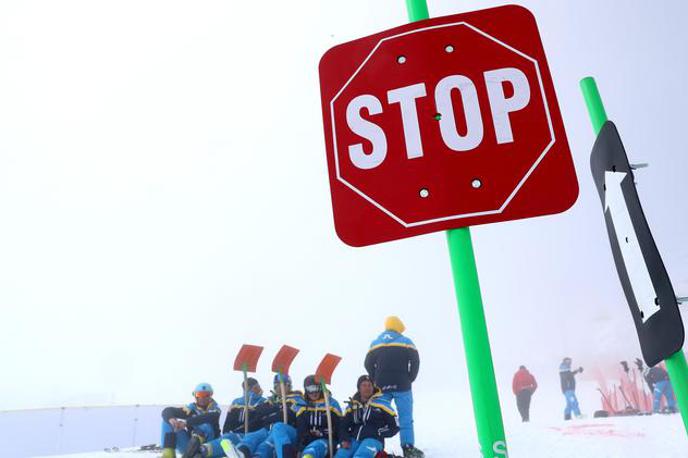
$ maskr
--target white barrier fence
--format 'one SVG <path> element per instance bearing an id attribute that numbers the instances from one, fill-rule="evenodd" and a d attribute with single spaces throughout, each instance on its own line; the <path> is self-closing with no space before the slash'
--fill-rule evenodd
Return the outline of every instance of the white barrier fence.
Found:
<path id="1" fill-rule="evenodd" d="M 132 447 L 156 443 L 160 441 L 161 410 L 164 406 L 146 405 L 132 406 L 88 407 L 69 407 L 46 409 L 7 411 L 0 411 L 0 456 L 18 458 L 96 451 L 109 447 Z"/>

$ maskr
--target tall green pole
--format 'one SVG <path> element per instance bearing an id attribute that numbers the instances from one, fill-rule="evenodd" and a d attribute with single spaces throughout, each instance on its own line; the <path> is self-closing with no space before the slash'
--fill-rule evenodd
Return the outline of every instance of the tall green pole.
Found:
<path id="1" fill-rule="evenodd" d="M 471 238 L 469 228 L 462 228 L 447 231 L 448 245 L 461 324 L 474 412 L 479 441 L 483 458 L 507 457 L 506 442 L 489 341 Z M 426 0 L 406 0 L 408 15 L 411 22 L 429 18 Z"/>
<path id="2" fill-rule="evenodd" d="M 688 365 L 683 351 L 681 349 L 665 360 L 666 365 L 681 413 L 686 432 L 688 435 Z M 590 77 L 581 79 L 580 84 L 584 99 L 586 103 L 595 134 L 598 135 L 603 125 L 608 119 L 594 78 Z"/>
<path id="3" fill-rule="evenodd" d="M 447 231 L 447 237 L 454 280 L 455 291 L 460 318 L 474 413 L 479 441 L 483 458 L 507 457 L 506 442 L 487 329 L 478 276 L 469 228 L 460 228 Z"/>

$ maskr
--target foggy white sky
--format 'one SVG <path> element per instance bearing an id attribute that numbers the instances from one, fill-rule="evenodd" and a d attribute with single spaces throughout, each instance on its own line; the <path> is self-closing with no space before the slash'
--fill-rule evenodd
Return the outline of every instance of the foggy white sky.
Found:
<path id="1" fill-rule="evenodd" d="M 338 240 L 333 229 L 321 119 L 317 63 L 330 46 L 407 22 L 404 1 L 190 2 L 153 0 L 105 1 L 9 1 L 0 3 L 0 361 L 0 409 L 79 404 L 184 402 L 197 381 L 211 381 L 223 403 L 238 394 L 240 376 L 230 371 L 235 352 L 243 342 L 267 346 L 258 377 L 266 382 L 271 357 L 283 342 L 303 349 L 292 370 L 298 383 L 313 370 L 326 351 L 345 357 L 334 378 L 335 395 L 348 395 L 362 369 L 363 355 L 389 313 L 400 315 L 421 352 L 420 392 L 446 387 L 466 392 L 465 365 L 444 233 L 361 249 L 349 248 Z M 585 365 L 638 356 L 635 332 L 613 268 L 599 202 L 587 164 L 593 136 L 578 86 L 580 77 L 595 75 L 610 117 L 617 123 L 632 160 L 651 164 L 638 175 L 641 199 L 677 292 L 688 296 L 688 234 L 685 123 L 688 30 L 683 22 L 688 8 L 682 1 L 649 2 L 549 1 L 518 1 L 532 10 L 538 20 L 580 181 L 580 199 L 569 212 L 556 216 L 474 228 L 473 235 L 500 388 L 507 396 L 512 372 L 524 362 L 543 377 L 553 377 L 564 353 Z M 436 16 L 495 6 L 500 1 L 429 1 L 430 14 Z"/>

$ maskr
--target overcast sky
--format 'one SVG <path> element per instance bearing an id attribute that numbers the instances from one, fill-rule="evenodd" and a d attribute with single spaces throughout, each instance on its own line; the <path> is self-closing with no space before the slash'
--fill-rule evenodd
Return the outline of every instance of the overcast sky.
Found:
<path id="1" fill-rule="evenodd" d="M 39 1 L 11 0 L 0 3 L 0 356 L 0 409 L 69 405 L 184 402 L 197 381 L 213 382 L 221 402 L 238 395 L 240 375 L 230 370 L 234 355 L 243 342 L 266 346 L 258 377 L 267 383 L 270 359 L 283 342 L 303 349 L 292 370 L 299 385 L 327 351 L 344 357 L 334 379 L 334 393 L 343 397 L 353 390 L 369 342 L 381 331 L 385 315 L 398 313 L 421 352 L 421 371 L 416 390 L 452 389 L 466 393 L 466 371 L 444 233 L 359 249 L 345 246 L 334 233 L 321 120 L 317 66 L 321 55 L 331 46 L 408 22 L 403 0 L 270 2 L 127 0 Z M 688 296 L 686 107 L 688 103 L 686 50 L 688 5 L 681 1 L 548 1 L 515 2 L 530 7 L 538 21 L 580 181 L 580 197 L 570 212 L 559 215 L 472 229 L 500 389 L 508 394 L 511 374 L 523 362 L 554 381 L 561 356 L 568 355 L 587 367 L 639 356 L 635 333 L 612 263 L 599 200 L 588 170 L 589 153 L 594 139 L 577 83 L 584 75 L 596 76 L 610 118 L 616 121 L 632 161 L 651 163 L 638 174 L 640 197 L 677 292 Z M 432 17 L 502 4 L 493 1 L 428 1 Z"/>

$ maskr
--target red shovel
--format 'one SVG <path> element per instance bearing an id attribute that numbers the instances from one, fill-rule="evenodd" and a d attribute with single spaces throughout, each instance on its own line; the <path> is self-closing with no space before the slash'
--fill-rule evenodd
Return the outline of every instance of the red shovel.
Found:
<path id="1" fill-rule="evenodd" d="M 255 373 L 256 371 L 258 360 L 263 350 L 262 346 L 243 344 L 235 359 L 233 368 L 234 370 L 243 372 L 244 382 L 244 399 L 245 403 L 244 408 L 244 430 L 245 434 L 248 433 L 249 396 L 248 394 L 247 379 L 247 373 L 250 372 Z"/>
<path id="2" fill-rule="evenodd" d="M 283 345 L 274 358 L 272 364 L 272 371 L 279 374 L 279 379 L 282 405 L 283 415 L 283 422 L 286 424 L 288 420 L 287 414 L 286 397 L 286 390 L 283 376 L 289 375 L 289 369 L 292 362 L 299 352 L 299 350 L 293 347 L 287 345 Z"/>

